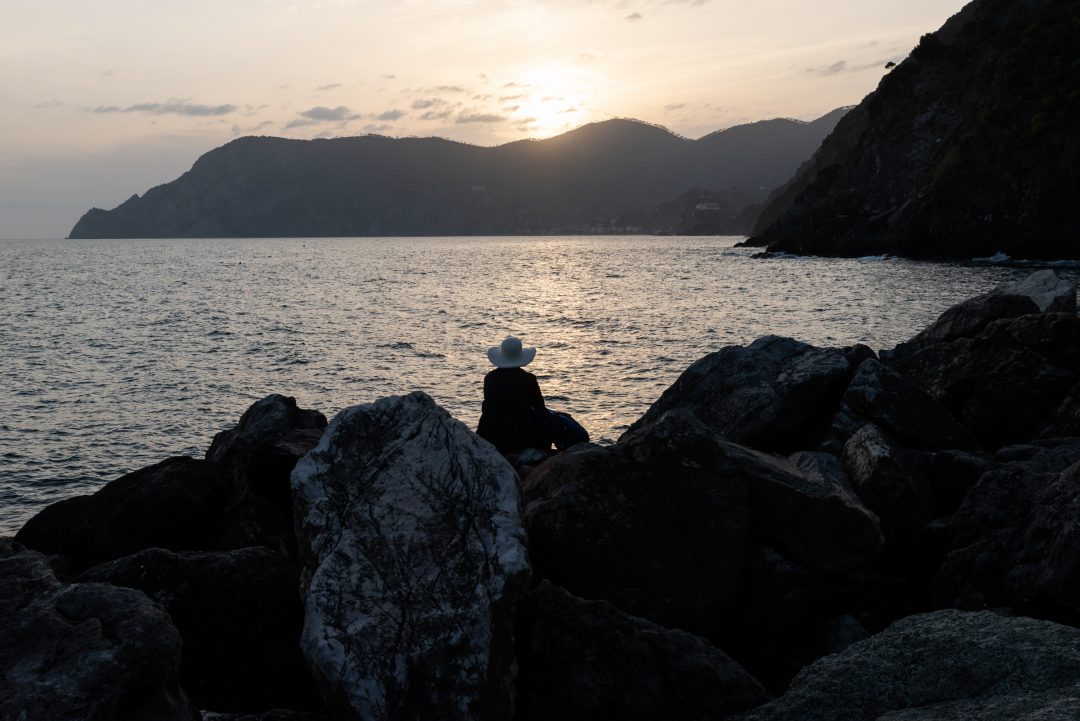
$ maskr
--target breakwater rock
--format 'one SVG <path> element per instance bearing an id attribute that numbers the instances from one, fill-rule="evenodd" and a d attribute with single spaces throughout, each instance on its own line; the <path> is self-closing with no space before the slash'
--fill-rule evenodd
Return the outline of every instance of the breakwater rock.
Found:
<path id="1" fill-rule="evenodd" d="M 894 349 L 818 348 L 777 336 L 720 350 L 696 362 L 615 445 L 584 444 L 516 467 L 421 392 L 348 408 L 331 421 L 276 394 L 254 404 L 235 427 L 218 435 L 204 459 L 174 458 L 115 480 L 93 495 L 60 501 L 32 518 L 13 539 L 0 539 L 0 708 L 3 718 L 301 721 L 371 719 L 845 719 L 1076 718 L 1080 683 L 1080 565 L 1080 507 L 1080 330 L 1074 286 L 1046 271 L 946 310 L 934 324 Z"/>

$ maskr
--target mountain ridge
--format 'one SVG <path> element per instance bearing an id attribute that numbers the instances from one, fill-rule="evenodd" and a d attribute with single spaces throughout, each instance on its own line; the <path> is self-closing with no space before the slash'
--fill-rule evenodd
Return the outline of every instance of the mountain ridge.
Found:
<path id="1" fill-rule="evenodd" d="M 300 141 L 270 136 L 245 136 L 205 153 L 181 177 L 133 196 L 112 210 L 91 209 L 74 225 L 69 238 L 136 237 L 212 237 L 531 234 L 536 233 L 619 232 L 618 219 L 626 213 L 660 206 L 695 188 L 735 189 L 724 199 L 734 203 L 762 202 L 767 189 L 785 182 L 843 114 L 837 110 L 808 123 L 785 120 L 747 132 L 758 135 L 760 152 L 747 151 L 747 141 L 723 144 L 723 134 L 747 126 L 736 126 L 692 141 L 657 125 L 619 118 L 587 124 L 551 139 L 516 141 L 496 146 L 476 146 L 435 137 L 392 138 L 376 135 Z M 640 232 L 671 231 L 671 227 L 639 228 Z"/>

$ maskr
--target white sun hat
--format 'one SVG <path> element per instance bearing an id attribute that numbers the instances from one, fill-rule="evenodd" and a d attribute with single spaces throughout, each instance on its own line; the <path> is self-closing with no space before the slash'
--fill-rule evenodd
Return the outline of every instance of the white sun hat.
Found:
<path id="1" fill-rule="evenodd" d="M 536 352 L 536 348 L 523 348 L 521 340 L 515 337 L 509 336 L 497 347 L 490 347 L 487 353 L 491 363 L 500 368 L 518 368 L 526 365 L 534 359 Z"/>

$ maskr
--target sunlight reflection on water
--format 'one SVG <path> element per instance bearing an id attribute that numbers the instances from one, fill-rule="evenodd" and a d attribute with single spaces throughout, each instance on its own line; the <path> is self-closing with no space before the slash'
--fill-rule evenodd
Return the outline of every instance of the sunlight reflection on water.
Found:
<path id="1" fill-rule="evenodd" d="M 282 239 L 0 242 L 0 358 L 0 398 L 7 412 L 0 426 L 0 533 L 12 531 L 43 504 L 91 490 L 124 473 L 179 453 L 201 456 L 215 433 L 233 424 L 249 403 L 271 392 L 283 393 L 330 416 L 345 406 L 422 389 L 472 428 L 478 419 L 486 349 L 511 332 L 540 349 L 532 367 L 553 407 L 571 412 L 600 442 L 612 442 L 693 361 L 710 351 L 774 332 L 822 345 L 865 343 L 878 350 L 904 340 L 955 302 L 1028 272 L 1011 268 L 871 259 L 750 259 L 751 251 L 730 247 L 738 238 L 582 237 L 512 238 Z"/>

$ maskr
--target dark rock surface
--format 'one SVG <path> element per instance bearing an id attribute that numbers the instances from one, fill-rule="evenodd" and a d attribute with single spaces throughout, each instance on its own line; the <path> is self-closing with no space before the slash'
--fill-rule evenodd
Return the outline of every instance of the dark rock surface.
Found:
<path id="1" fill-rule="evenodd" d="M 936 604 L 971 609 L 1008 607 L 1022 613 L 1080 625 L 1080 530 L 1075 520 L 1080 516 L 1080 438 L 1005 449 L 997 455 L 997 468 L 983 475 L 976 486 L 969 492 L 958 512 L 949 518 L 945 525 L 949 548 L 934 583 Z"/>
<path id="2" fill-rule="evenodd" d="M 197 721 L 198 715 L 179 686 L 181 639 L 166 613 L 140 592 L 100 583 L 63 584 L 55 577 L 45 556 L 5 539 L 0 539 L 0 718 L 16 721 Z"/>
<path id="3" fill-rule="evenodd" d="M 520 518 L 518 481 L 512 467 L 495 449 L 451 417 L 423 392 L 345 409 L 334 418 L 318 446 L 299 462 L 292 474 L 298 538 L 303 564 L 304 629 L 300 644 L 333 716 L 348 718 L 504 719 L 512 714 L 514 674 L 513 607 L 529 581 L 529 566 Z"/>
<path id="4" fill-rule="evenodd" d="M 807 164 L 763 212 L 753 241 L 772 250 L 817 255 L 858 256 L 888 254 L 912 257 L 984 257 L 1003 252 L 1015 258 L 1074 258 L 1080 255 L 1080 239 L 1072 200 L 1080 194 L 1080 178 L 1071 170 L 1080 164 L 1080 104 L 1075 93 L 1080 86 L 1080 67 L 1074 63 L 1076 9 L 1074 0 L 978 0 L 967 5 L 936 33 L 925 35 L 905 61 L 883 77 L 877 89 L 843 119 Z"/>
<path id="5" fill-rule="evenodd" d="M 252 714 L 242 713 L 238 714 L 214 712 L 203 712 L 201 721 L 331 721 L 330 717 L 326 715 L 285 709 L 275 709 L 264 713 Z"/>
<path id="6" fill-rule="evenodd" d="M 206 454 L 206 460 L 220 463 L 232 477 L 233 484 L 222 522 L 220 547 L 235 548 L 250 545 L 269 545 L 295 558 L 296 550 L 291 503 L 290 474 L 297 461 L 317 444 L 327 424 L 325 416 L 317 411 L 299 409 L 294 398 L 272 394 L 255 403 L 243 413 L 236 427 L 217 434 Z"/>
<path id="7" fill-rule="evenodd" d="M 868 359 L 861 364 L 844 394 L 844 407 L 838 412 L 844 415 L 846 424 L 854 422 L 861 426 L 872 422 L 909 448 L 944 448 L 957 449 L 970 448 L 976 444 L 973 435 L 955 420 L 947 409 L 909 381 L 904 376 L 875 359 Z M 837 440 L 846 441 L 845 433 L 839 432 Z"/>
<path id="8" fill-rule="evenodd" d="M 867 424 L 848 440 L 844 448 L 843 462 L 858 497 L 880 518 L 883 531 L 887 539 L 907 537 L 923 527 L 934 517 L 935 497 L 931 486 L 914 457 L 900 448 L 874 424 Z"/>
<path id="9" fill-rule="evenodd" d="M 630 430 L 649 424 L 668 411 L 676 408 L 688 410 L 727 440 L 759 449 L 785 453 L 812 448 L 823 438 L 854 368 L 848 355 L 837 349 L 819 348 L 787 338 L 767 335 L 746 347 L 729 346 L 708 355 L 691 365 Z"/>
<path id="10" fill-rule="evenodd" d="M 439 138 L 394 138 L 375 136 L 306 140 L 265 137 L 242 137 L 204 155 L 179 179 L 134 196 L 111 211 L 91 209 L 74 225 L 70 237 L 86 238 L 481 235 L 627 232 L 616 220 L 621 214 L 662 204 L 695 187 L 741 189 L 728 195 L 740 203 L 760 202 L 755 191 L 784 183 L 836 124 L 842 109 L 809 123 L 779 119 L 737 126 L 690 141 L 651 124 L 622 119 L 593 123 L 553 138 L 510 143 L 495 147 L 476 147 Z"/>
<path id="11" fill-rule="evenodd" d="M 607 602 L 582 600 L 545 581 L 521 602 L 518 646 L 521 668 L 517 715 L 518 721 L 565 721 L 601 719 L 693 721 L 715 719 L 757 706 L 769 699 L 761 685 L 728 656 L 702 639 L 682 631 L 669 629 L 623 613 Z"/>
<path id="12" fill-rule="evenodd" d="M 298 593 L 298 571 L 295 564 L 280 554 L 262 546 L 229 551 L 176 553 L 154 548 L 97 566 L 80 575 L 80 582 L 101 582 L 138 589 L 165 608 L 184 641 L 180 668 L 182 685 L 197 706 L 221 711 L 264 711 L 275 708 L 319 709 L 322 705 L 301 655 L 298 642 L 304 617 Z"/>
<path id="13" fill-rule="evenodd" d="M 1050 719 L 1072 719 L 1080 705 L 1080 630 L 1040 620 L 949 610 L 904 618 L 877 635 L 853 645 L 840 654 L 824 657 L 801 671 L 783 696 L 738 718 L 742 721 L 873 721 L 877 720 L 936 721 L 951 719 Z"/>
<path id="14" fill-rule="evenodd" d="M 15 537 L 19 543 L 44 553 L 64 555 L 74 572 L 145 549 L 158 547 L 176 551 L 205 549 L 213 546 L 230 486 L 229 478 L 216 463 L 183 457 L 175 457 L 124 476 L 106 485 L 94 494 L 71 498 L 48 506 L 28 521 Z"/>
<path id="15" fill-rule="evenodd" d="M 1063 400 L 1080 381 L 1080 318 L 1073 314 L 1047 313 L 993 321 L 973 337 L 932 344 L 890 361 L 890 365 L 947 408 L 955 418 L 976 434 L 980 442 L 991 448 L 1031 440 L 1058 413 Z"/>

